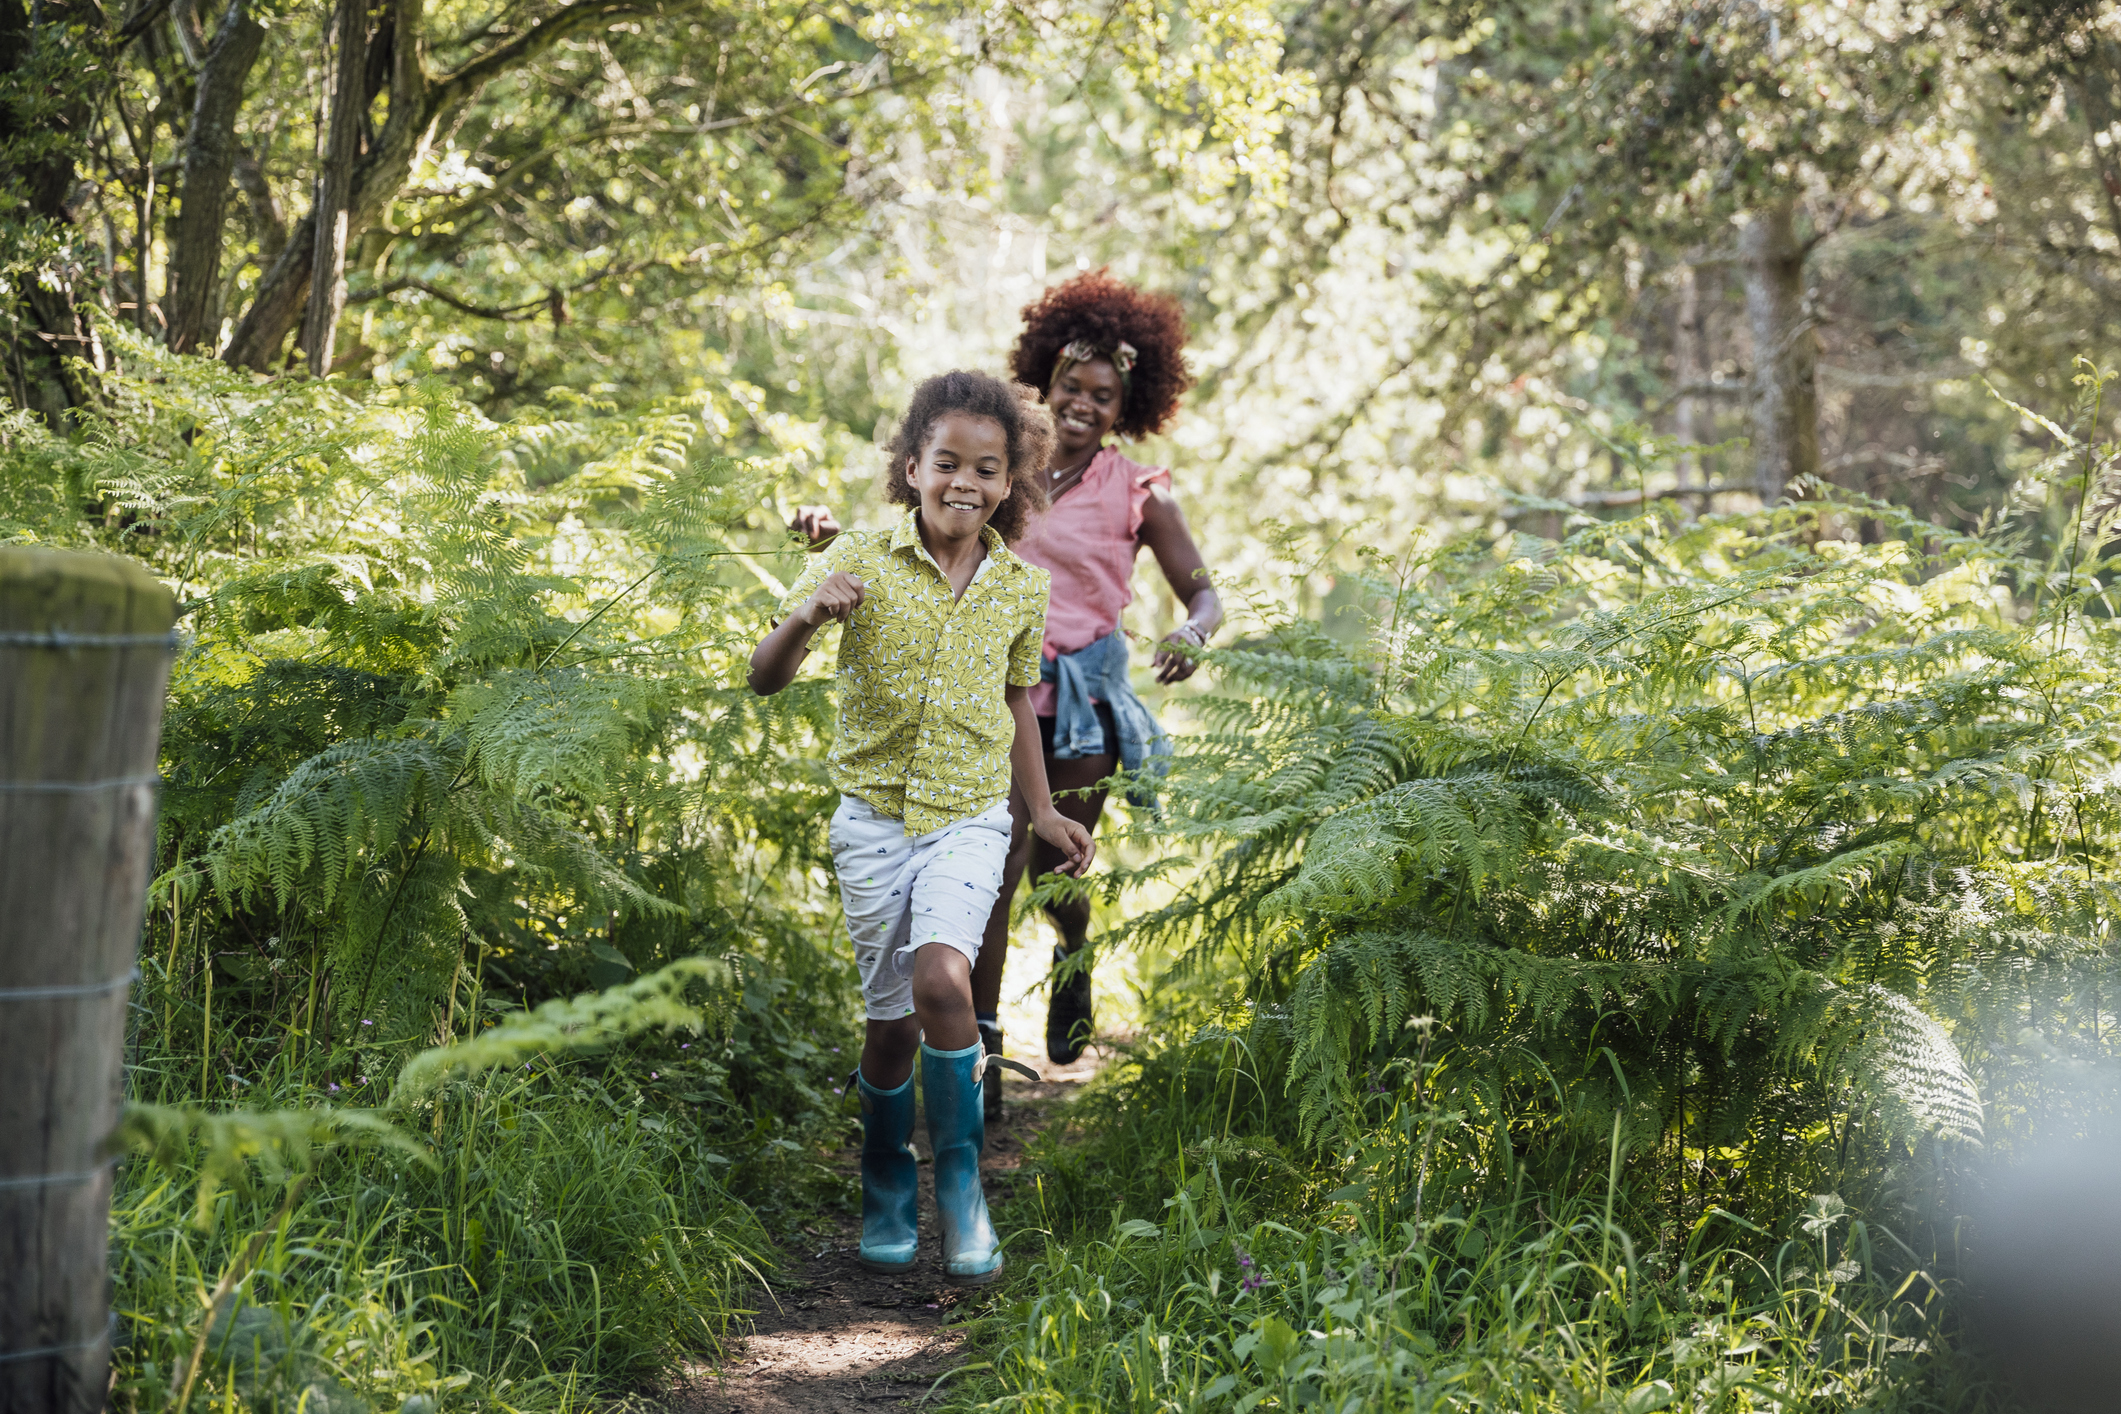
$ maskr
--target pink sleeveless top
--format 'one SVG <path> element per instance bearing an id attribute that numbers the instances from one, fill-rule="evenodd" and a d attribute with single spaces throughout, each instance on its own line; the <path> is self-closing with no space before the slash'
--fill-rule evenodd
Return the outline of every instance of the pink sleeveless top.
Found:
<path id="1" fill-rule="evenodd" d="M 1109 446 L 1098 451 L 1081 480 L 1036 518 L 1011 549 L 1024 560 L 1050 570 L 1051 586 L 1045 627 L 1044 654 L 1047 659 L 1079 650 L 1113 632 L 1132 597 L 1131 579 L 1144 512 L 1152 487 L 1170 488 L 1168 469 L 1138 465 Z M 1036 716 L 1055 714 L 1055 685 L 1044 682 L 1030 689 L 1030 701 Z"/>

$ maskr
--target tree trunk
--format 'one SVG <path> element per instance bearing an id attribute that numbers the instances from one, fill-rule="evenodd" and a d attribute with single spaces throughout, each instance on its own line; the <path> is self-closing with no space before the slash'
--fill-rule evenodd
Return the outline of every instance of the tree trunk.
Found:
<path id="1" fill-rule="evenodd" d="M 230 0 L 200 72 L 184 157 L 180 205 L 172 230 L 168 282 L 169 346 L 177 352 L 192 352 L 204 338 L 211 345 L 213 332 L 207 329 L 222 249 L 224 217 L 237 152 L 234 128 L 250 71 L 262 47 L 265 29 L 248 15 L 245 0 Z"/>
<path id="2" fill-rule="evenodd" d="M 243 190 L 250 206 L 253 237 L 257 240 L 260 267 L 270 267 L 288 242 L 288 232 L 284 212 L 256 157 L 243 155 L 233 165 L 233 176 L 237 186 Z"/>
<path id="3" fill-rule="evenodd" d="M 315 242 L 313 216 L 305 215 L 288 235 L 286 243 L 264 272 L 250 308 L 246 312 L 222 358 L 233 366 L 267 371 L 302 311 L 308 294 Z"/>
<path id="4" fill-rule="evenodd" d="M 1678 488 L 1687 489 L 1700 469 L 1698 458 L 1691 448 L 1702 440 L 1697 412 L 1701 401 L 1691 389 L 1706 377 L 1703 355 L 1704 340 L 1699 303 L 1699 283 L 1695 266 L 1689 263 L 1680 266 L 1678 300 L 1673 336 L 1674 360 L 1674 379 L 1680 390 L 1675 406 L 1674 435 L 1682 445 L 1674 465 Z"/>
<path id="5" fill-rule="evenodd" d="M 367 0 L 335 0 L 328 90 L 312 216 L 314 250 L 305 323 L 308 367 L 312 375 L 322 377 L 331 366 L 335 330 L 345 302 L 344 267 L 349 235 L 349 208 L 359 156 L 366 99 Z"/>
<path id="6" fill-rule="evenodd" d="M 387 119 L 362 159 L 356 175 L 350 236 L 364 231 L 377 224 L 410 175 L 412 166 L 439 120 L 476 97 L 477 89 L 465 85 L 440 96 L 433 91 L 426 72 L 423 0 L 392 0 L 389 17 L 379 28 L 379 44 L 387 34 L 389 50 L 387 67 L 378 65 L 370 77 L 371 84 L 387 79 L 389 99 Z"/>
<path id="7" fill-rule="evenodd" d="M 388 117 L 374 145 L 355 166 L 346 222 L 346 245 L 382 216 L 402 187 L 418 149 L 435 120 L 425 68 L 423 0 L 393 0 Z M 266 371 L 307 308 L 317 243 L 314 210 L 279 238 L 285 243 L 274 248 L 261 236 L 261 257 L 268 263 L 253 300 L 223 357 L 231 365 Z M 238 173 L 260 222 L 267 225 L 276 214 L 262 176 L 239 168 Z"/>
<path id="8" fill-rule="evenodd" d="M 353 163 L 349 196 L 333 210 L 344 211 L 343 229 L 335 218 L 329 231 L 318 225 L 318 207 L 304 218 L 260 280 L 258 291 L 222 358 L 231 365 L 266 370 L 304 311 L 325 302 L 312 297 L 311 283 L 320 247 L 343 255 L 353 240 L 379 220 L 402 189 L 413 164 L 436 126 L 475 100 L 486 85 L 529 64 L 565 38 L 619 16 L 652 12 L 641 0 L 574 0 L 444 76 L 430 77 L 425 68 L 426 42 L 424 0 L 383 0 L 391 8 L 387 118 L 372 146 Z M 352 121 L 358 130 L 365 100 Z M 306 336 L 305 352 L 318 341 Z M 323 322 L 313 318 L 304 321 L 312 328 Z M 335 304 L 343 310 L 343 290 Z"/>
<path id="9" fill-rule="evenodd" d="M 2121 239 L 2121 153 L 2114 142 L 2115 110 L 2112 100 L 2113 66 L 2103 62 L 2112 56 L 2113 46 L 2095 37 L 2083 64 L 2079 67 L 2077 89 L 2091 140 L 2091 153 L 2098 170 L 2098 177 L 2111 228 L 2117 239 Z"/>
<path id="10" fill-rule="evenodd" d="M 97 1414 L 106 1400 L 111 1333 L 107 1251 L 112 1168 L 105 1147 L 118 1118 L 128 994 L 155 840 L 155 771 L 175 605 L 169 591 L 133 561 L 100 554 L 11 547 L 0 550 L 0 918 L 0 1072 L 9 1082 L 0 1088 L 0 1414 Z"/>
<path id="11" fill-rule="evenodd" d="M 390 50 L 388 68 L 388 115 L 372 146 L 352 163 L 348 196 L 331 210 L 345 215 L 320 225 L 320 202 L 292 233 L 288 244 L 261 279 L 256 296 L 222 358 L 232 365 L 265 370 L 304 311 L 327 313 L 331 319 L 305 318 L 308 328 L 334 322 L 343 305 L 343 257 L 353 240 L 380 219 L 403 187 L 418 156 L 436 126 L 475 100 L 488 84 L 531 63 L 563 39 L 619 16 L 652 12 L 641 0 L 573 0 L 448 74 L 430 78 L 425 66 L 426 44 L 424 0 L 383 0 L 389 7 Z M 339 256 L 331 279 L 337 299 L 322 298 L 310 288 L 320 252 Z M 313 368 L 329 365 L 315 357 L 318 338 L 304 335 Z M 365 97 L 349 125 L 358 130 L 367 106 Z"/>
<path id="12" fill-rule="evenodd" d="M 28 195 L 28 215 L 54 231 L 70 231 L 75 223 L 67 203 L 77 176 L 70 142 L 47 142 L 53 127 L 70 139 L 83 139 L 89 116 L 85 57 L 64 55 L 77 28 L 93 19 L 80 9 L 81 0 L 40 0 L 34 13 L 20 0 L 0 0 L 0 75 L 30 68 L 30 82 L 47 102 L 64 75 L 71 74 L 72 90 L 55 108 L 43 108 L 34 116 L 0 108 L 0 130 L 25 152 L 19 178 Z M 100 353 L 74 296 L 76 276 L 84 269 L 79 242 L 65 242 L 45 252 L 38 272 L 16 283 L 9 322 L 16 334 L 15 365 L 27 406 L 38 412 L 55 432 L 71 432 L 68 411 L 93 402 L 94 390 L 70 358 L 85 358 L 100 366 Z"/>
<path id="13" fill-rule="evenodd" d="M 1754 357 L 1751 429 L 1756 488 L 1764 505 L 1779 501 L 1792 481 L 1817 474 L 1819 463 L 1817 416 L 1816 349 L 1812 319 L 1805 307 L 1806 248 L 1795 237 L 1794 200 L 1786 198 L 1752 213 L 1739 234 L 1739 248 Z"/>

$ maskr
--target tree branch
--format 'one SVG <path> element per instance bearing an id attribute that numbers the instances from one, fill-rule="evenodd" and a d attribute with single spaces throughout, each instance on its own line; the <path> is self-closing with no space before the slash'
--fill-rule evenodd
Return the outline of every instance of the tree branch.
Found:
<path id="1" fill-rule="evenodd" d="M 546 309 L 561 292 L 556 290 L 531 300 L 508 306 L 481 305 L 464 299 L 421 279 L 401 277 L 369 289 L 349 293 L 346 302 L 350 305 L 382 299 L 409 289 L 427 295 L 464 313 L 478 317 L 511 322 L 520 322 L 534 317 L 538 311 Z"/>
<path id="2" fill-rule="evenodd" d="M 476 95 L 487 83 L 541 55 L 564 38 L 590 25 L 625 16 L 653 13 L 659 6 L 639 0 L 579 0 L 548 15 L 520 34 L 473 59 L 430 85 L 427 115 L 431 122 Z"/>
<path id="3" fill-rule="evenodd" d="M 802 128 L 810 136 L 830 147 L 842 146 L 807 126 L 794 121 L 790 115 L 810 105 L 801 100 L 756 113 L 689 124 L 648 123 L 633 121 L 603 125 L 572 134 L 510 163 L 505 169 L 491 175 L 492 186 L 479 191 L 476 196 L 422 218 L 418 225 L 427 226 L 457 222 L 493 199 L 550 158 L 583 145 L 615 137 L 644 136 L 694 136 L 785 121 Z M 834 100 L 861 98 L 897 87 L 896 81 L 886 81 L 834 96 Z"/>
<path id="4" fill-rule="evenodd" d="M 169 7 L 171 0 L 150 0 L 123 23 L 110 40 L 110 46 L 113 53 L 121 50 L 146 31 Z"/>

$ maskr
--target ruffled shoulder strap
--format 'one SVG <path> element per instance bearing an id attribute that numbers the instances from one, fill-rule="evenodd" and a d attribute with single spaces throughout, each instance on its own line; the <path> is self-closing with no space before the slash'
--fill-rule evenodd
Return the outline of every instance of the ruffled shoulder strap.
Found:
<path id="1" fill-rule="evenodd" d="M 1103 451 L 1113 459 L 1114 480 L 1126 488 L 1128 497 L 1128 513 L 1127 532 L 1130 538 L 1138 536 L 1147 503 L 1153 488 L 1171 489 L 1170 469 L 1159 466 L 1146 466 L 1136 462 L 1109 446 Z"/>

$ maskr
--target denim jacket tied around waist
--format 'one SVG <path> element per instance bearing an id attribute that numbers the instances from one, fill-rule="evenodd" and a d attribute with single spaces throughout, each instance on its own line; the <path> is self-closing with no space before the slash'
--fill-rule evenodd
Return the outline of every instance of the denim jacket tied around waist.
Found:
<path id="1" fill-rule="evenodd" d="M 1138 773 L 1126 792 L 1129 803 L 1142 808 L 1155 808 L 1154 781 L 1165 773 L 1173 749 L 1170 739 L 1132 688 L 1128 675 L 1129 655 L 1125 634 L 1119 629 L 1075 652 L 1042 661 L 1041 678 L 1056 685 L 1053 755 L 1060 760 L 1114 753 L 1125 771 Z M 1108 743 L 1092 698 L 1110 707 L 1119 741 Z"/>

